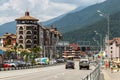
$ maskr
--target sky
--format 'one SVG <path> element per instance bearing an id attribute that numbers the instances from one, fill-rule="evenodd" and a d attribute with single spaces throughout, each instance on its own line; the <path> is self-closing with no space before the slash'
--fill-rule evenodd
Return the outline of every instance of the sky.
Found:
<path id="1" fill-rule="evenodd" d="M 54 18 L 58 16 L 69 12 L 77 8 L 78 7 L 84 7 L 92 5 L 98 3 L 104 2 L 106 0 L 0 0 L 0 25 L 1 25 L 8 22 L 14 21 L 15 19 L 20 17 L 24 15 L 25 11 L 29 11 L 31 16 L 35 17 L 35 18 L 39 19 L 40 22 L 46 21 L 50 19 Z"/>

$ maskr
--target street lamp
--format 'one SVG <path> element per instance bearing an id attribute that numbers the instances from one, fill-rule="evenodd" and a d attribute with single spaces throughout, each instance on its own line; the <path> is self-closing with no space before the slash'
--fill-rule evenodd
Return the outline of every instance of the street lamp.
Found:
<path id="1" fill-rule="evenodd" d="M 102 52 L 103 47 L 102 46 L 102 35 L 96 31 L 93 32 L 97 33 L 95 34 L 100 36 L 100 41 L 99 44 Z"/>
<path id="2" fill-rule="evenodd" d="M 96 42 L 98 46 L 98 50 L 99 50 L 100 44 L 95 38 L 91 38 L 94 39 L 92 40 Z"/>
<path id="3" fill-rule="evenodd" d="M 109 54 L 109 34 L 110 30 L 109 32 L 110 19 L 109 15 L 104 14 L 104 13 L 99 10 L 96 11 L 100 14 L 98 15 L 104 17 L 107 19 L 107 23 L 108 33 L 107 31 L 108 39 L 108 49 L 107 53 Z M 111 58 L 112 60 L 112 57 Z"/>

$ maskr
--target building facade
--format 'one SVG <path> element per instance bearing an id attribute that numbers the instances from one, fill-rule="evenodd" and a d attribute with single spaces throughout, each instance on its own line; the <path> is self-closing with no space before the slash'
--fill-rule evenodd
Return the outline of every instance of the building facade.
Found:
<path id="1" fill-rule="evenodd" d="M 22 47 L 24 49 L 28 48 L 32 48 L 38 45 L 39 43 L 39 27 L 38 22 L 37 24 L 38 19 L 34 18 L 29 15 L 29 12 L 25 12 L 25 16 L 21 17 L 16 19 L 17 23 L 17 28 L 16 32 L 17 38 L 17 42 L 21 48 Z"/>
<path id="2" fill-rule="evenodd" d="M 35 18 L 30 16 L 29 12 L 25 12 L 25 15 L 22 17 L 16 19 L 17 23 L 16 27 L 17 27 L 16 31 L 17 39 L 16 39 L 19 46 L 23 48 L 24 49 L 28 49 L 33 48 L 37 46 L 41 46 L 40 47 L 42 50 L 43 56 L 46 57 L 53 57 L 54 53 L 55 55 L 56 50 L 56 46 L 57 42 L 61 40 L 62 38 L 60 37 L 62 37 L 61 33 L 56 30 L 56 28 L 50 27 L 51 28 L 46 28 L 38 23 L 39 20 Z"/>
<path id="3" fill-rule="evenodd" d="M 0 46 L 3 47 L 10 45 L 8 46 L 12 45 L 11 46 L 16 44 L 16 35 L 14 34 L 9 33 L 5 33 L 4 35 L 0 37 Z"/>
<path id="4" fill-rule="evenodd" d="M 119 59 L 120 61 L 120 38 L 113 38 L 113 39 L 108 42 L 107 40 L 106 43 L 106 49 L 105 50 L 107 54 L 109 59 L 114 60 L 118 60 Z"/>

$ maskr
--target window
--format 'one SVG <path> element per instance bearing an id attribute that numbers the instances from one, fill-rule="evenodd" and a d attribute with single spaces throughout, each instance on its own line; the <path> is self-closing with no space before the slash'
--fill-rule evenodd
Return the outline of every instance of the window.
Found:
<path id="1" fill-rule="evenodd" d="M 24 27 L 20 26 L 19 30 L 23 30 L 23 28 Z"/>
<path id="2" fill-rule="evenodd" d="M 30 36 L 26 36 L 26 39 L 31 39 L 31 34 Z"/>
<path id="3" fill-rule="evenodd" d="M 23 39 L 22 35 L 21 37 L 20 35 L 19 39 Z"/>
<path id="4" fill-rule="evenodd" d="M 110 48 L 113 49 L 113 47 Z"/>
<path id="5" fill-rule="evenodd" d="M 113 53 L 113 51 L 110 52 Z"/>
<path id="6" fill-rule="evenodd" d="M 23 34 L 23 31 L 19 31 L 19 34 Z"/>
<path id="7" fill-rule="evenodd" d="M 32 32 L 31 31 L 27 31 L 26 35 L 27 34 L 32 34 Z"/>
<path id="8" fill-rule="evenodd" d="M 31 30 L 33 28 L 30 26 L 26 26 L 26 30 Z"/>
<path id="9" fill-rule="evenodd" d="M 34 44 L 37 44 L 37 41 L 34 41 Z"/>
<path id="10" fill-rule="evenodd" d="M 37 36 L 35 36 L 34 39 L 37 39 Z"/>
<path id="11" fill-rule="evenodd" d="M 37 31 L 35 31 L 34 34 L 37 35 Z"/>
<path id="12" fill-rule="evenodd" d="M 31 48 L 31 45 L 26 45 L 26 48 Z"/>
<path id="13" fill-rule="evenodd" d="M 19 40 L 19 43 L 23 43 L 23 40 Z"/>
<path id="14" fill-rule="evenodd" d="M 27 40 L 27 43 L 31 43 L 31 41 L 29 40 Z"/>

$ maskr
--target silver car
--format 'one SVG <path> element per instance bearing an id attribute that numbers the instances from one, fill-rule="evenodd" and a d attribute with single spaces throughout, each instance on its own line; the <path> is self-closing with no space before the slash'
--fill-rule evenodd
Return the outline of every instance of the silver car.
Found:
<path id="1" fill-rule="evenodd" d="M 89 59 L 80 59 L 79 64 L 79 69 L 86 68 L 89 70 L 89 63 L 90 65 Z"/>

